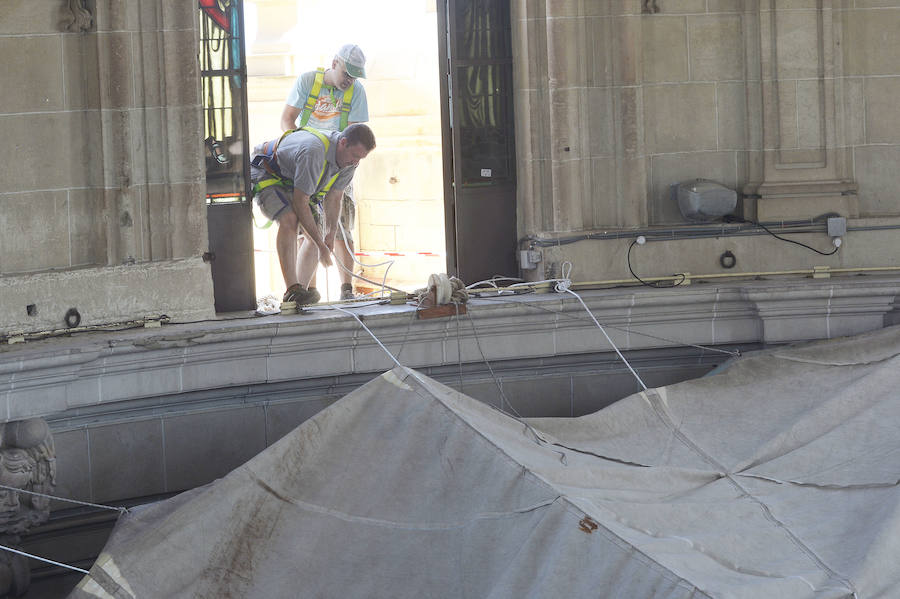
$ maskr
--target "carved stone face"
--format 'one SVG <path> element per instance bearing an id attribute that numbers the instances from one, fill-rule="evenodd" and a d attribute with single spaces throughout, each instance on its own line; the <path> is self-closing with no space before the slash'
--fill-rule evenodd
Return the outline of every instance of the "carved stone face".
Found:
<path id="1" fill-rule="evenodd" d="M 27 452 L 21 449 L 12 448 L 0 450 L 0 484 L 17 489 L 28 489 L 33 480 L 35 464 Z M 13 522 L 28 517 L 25 512 L 31 508 L 30 496 L 0 487 L 0 528 Z"/>

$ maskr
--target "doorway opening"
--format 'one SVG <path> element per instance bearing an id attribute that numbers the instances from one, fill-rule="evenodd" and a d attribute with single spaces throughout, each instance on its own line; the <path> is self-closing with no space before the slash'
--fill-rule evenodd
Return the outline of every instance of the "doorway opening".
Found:
<path id="1" fill-rule="evenodd" d="M 329 68 L 335 53 L 344 43 L 358 44 L 366 54 L 366 78 L 361 81 L 368 99 L 369 125 L 375 134 L 377 146 L 359 165 L 353 183 L 356 212 L 353 235 L 357 260 L 366 266 L 356 266 L 355 271 L 368 279 L 411 291 L 425 285 L 431 273 L 447 272 L 445 234 L 437 3 L 419 0 L 347 0 L 338 7 L 330 0 L 288 0 L 259 2 L 244 0 L 249 134 L 250 147 L 281 135 L 280 118 L 289 90 L 300 74 L 320 67 Z M 271 296 L 280 300 L 284 287 L 275 247 L 276 226 L 262 229 L 266 219 L 257 213 L 254 226 L 255 286 L 257 299 Z M 316 282 L 324 301 L 340 298 L 340 278 L 335 266 L 326 270 L 320 264 Z M 356 279 L 353 284 L 357 295 L 375 291 L 375 286 Z M 319 26 L 315 23 L 330 23 L 336 10 L 343 15 L 338 26 Z"/>

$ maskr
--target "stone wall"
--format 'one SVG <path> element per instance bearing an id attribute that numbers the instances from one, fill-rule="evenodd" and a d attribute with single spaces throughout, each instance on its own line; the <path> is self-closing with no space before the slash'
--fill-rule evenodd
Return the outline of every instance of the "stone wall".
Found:
<path id="1" fill-rule="evenodd" d="M 197 55 L 196 8 L 193 4 L 113 0 L 81 2 L 9 0 L 3 4 L 0 26 L 0 50 L 5 66 L 0 75 L 4 90 L 0 98 L 0 177 L 4 182 L 0 197 L 0 333 L 64 328 L 64 314 L 73 307 L 79 311 L 82 326 L 167 314 L 176 319 L 206 318 L 213 314 L 210 270 L 200 257 L 207 247 L 206 213 Z M 77 22 L 69 5 L 86 5 Z"/>
<path id="2" fill-rule="evenodd" d="M 894 166 L 900 156 L 900 112 L 894 99 L 900 77 L 900 0 L 612 0 L 608 2 L 521 0 L 513 4 L 520 235 L 552 238 L 561 233 L 677 228 L 687 224 L 669 193 L 672 184 L 696 178 L 711 179 L 739 192 L 738 215 L 761 221 L 809 220 L 830 212 L 850 218 L 842 252 L 827 258 L 790 250 L 763 234 L 741 242 L 739 265 L 747 272 L 804 267 L 810 263 L 841 267 L 892 266 L 883 249 L 900 243 L 896 230 L 900 208 L 895 189 L 900 179 Z M 574 261 L 586 280 L 628 277 L 624 253 L 630 240 L 592 241 L 545 252 L 545 263 Z M 716 243 L 667 242 L 655 252 L 633 257 L 640 271 L 650 275 L 690 270 L 688 263 L 669 271 L 670 256 L 686 256 L 696 272 L 715 272 L 717 264 L 701 260 L 705 255 L 717 256 L 737 243 L 723 238 Z M 821 232 L 792 237 L 830 252 L 830 239 Z"/>

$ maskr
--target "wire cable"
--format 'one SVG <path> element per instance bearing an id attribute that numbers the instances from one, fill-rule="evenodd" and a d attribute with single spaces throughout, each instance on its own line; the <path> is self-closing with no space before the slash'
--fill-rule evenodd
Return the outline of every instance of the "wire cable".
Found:
<path id="1" fill-rule="evenodd" d="M 378 338 L 363 322 L 356 314 L 340 307 L 336 305 L 332 306 L 332 308 L 346 314 L 348 314 L 354 318 L 370 335 L 383 350 L 387 353 L 397 366 L 404 367 L 398 360 L 384 345 Z"/>
<path id="2" fill-rule="evenodd" d="M 509 286 L 514 287 L 526 285 L 534 285 L 542 283 L 555 283 L 554 289 L 559 293 L 565 292 L 574 296 L 581 304 L 591 318 L 594 323 L 601 331 L 618 356 L 625 364 L 629 370 L 644 390 L 648 388 L 606 332 L 604 328 L 595 317 L 579 295 L 570 289 L 572 282 L 570 278 L 571 272 L 573 267 L 571 261 L 563 261 L 561 271 L 562 278 L 554 279 L 549 279 L 544 281 L 525 283 L 520 283 Z"/>
<path id="3" fill-rule="evenodd" d="M 606 332 L 604 328 L 597 320 L 579 295 L 570 289 L 566 288 L 564 291 L 574 296 L 581 304 L 604 335 L 619 357 L 625 364 L 634 377 L 645 391 L 648 389 L 642 380 Z"/>
<path id="4" fill-rule="evenodd" d="M 341 262 L 333 250 L 330 250 L 331 255 L 334 257 L 336 265 L 351 275 L 351 276 L 382 288 L 382 294 L 385 288 L 402 293 L 408 293 L 404 290 L 386 285 L 386 280 L 388 271 L 395 261 L 392 260 L 374 265 L 365 265 L 356 260 L 346 240 L 346 235 L 344 235 L 344 244 L 354 262 L 362 267 L 370 267 L 379 266 L 390 263 L 390 266 L 386 269 L 382 284 L 357 274 L 351 269 L 347 269 Z M 342 224 L 338 221 L 339 226 L 342 232 L 344 231 Z"/>
<path id="5" fill-rule="evenodd" d="M 352 250 L 349 245 L 348 236 L 344 228 L 340 218 L 338 218 L 338 225 L 342 235 L 342 240 L 347 251 L 353 262 L 363 268 L 374 268 L 387 265 L 383 277 L 381 285 L 382 297 L 384 294 L 384 290 L 386 287 L 386 282 L 389 271 L 394 264 L 396 260 L 389 260 L 379 263 L 366 265 L 356 259 Z M 347 271 L 346 267 L 337 260 L 337 264 L 352 276 L 359 276 L 351 271 Z"/>
<path id="6" fill-rule="evenodd" d="M 0 488 L 12 491 L 23 493 L 34 496 L 42 497 L 55 500 L 86 506 L 115 511 L 122 513 L 127 513 L 128 509 L 124 507 L 109 506 L 60 497 L 8 486 L 0 484 Z"/>
<path id="7" fill-rule="evenodd" d="M 803 247 L 821 255 L 828 256 L 835 254 L 841 247 L 837 246 L 832 250 L 828 252 L 824 252 L 813 247 L 798 241 L 785 238 L 780 236 L 773 232 L 767 227 L 761 223 L 751 220 L 733 216 L 732 215 L 731 220 L 738 222 L 751 224 L 762 229 L 777 239 Z"/>
<path id="8" fill-rule="evenodd" d="M 604 327 L 626 333 L 641 336 L 682 346 L 692 347 L 703 350 L 726 354 L 736 358 L 742 355 L 740 351 L 735 350 L 731 351 L 709 346 L 687 343 L 680 341 L 647 333 L 626 327 L 617 326 L 604 323 Z M 591 320 L 583 318 L 561 311 L 553 310 L 533 303 L 512 301 L 502 296 L 480 296 L 479 299 L 491 301 L 499 300 L 503 302 L 540 310 L 566 318 L 582 322 L 588 322 Z"/>
<path id="9" fill-rule="evenodd" d="M 518 412 L 506 396 L 503 390 L 502 385 L 495 373 L 482 348 L 480 342 L 475 325 L 470 312 L 468 310 L 466 313 L 472 328 L 473 336 L 482 359 L 487 366 L 492 377 L 499 392 L 501 400 L 501 411 L 505 411 L 503 408 L 504 402 L 517 418 L 522 418 Z M 457 311 L 457 321 L 460 319 Z M 459 335 L 459 330 L 456 334 Z"/>
<path id="10" fill-rule="evenodd" d="M 2 550 L 47 563 L 68 569 L 79 572 L 86 575 L 90 575 L 89 571 L 59 562 L 41 557 L 2 545 L 0 545 L 0 550 Z"/>
<path id="11" fill-rule="evenodd" d="M 636 238 L 629 246 L 627 253 L 627 262 L 628 268 L 632 276 L 643 285 L 654 288 L 666 288 L 675 287 L 681 285 L 686 279 L 685 275 L 681 273 L 676 273 L 672 276 L 681 276 L 681 280 L 676 282 L 663 284 L 663 281 L 647 282 L 641 279 L 634 271 L 631 264 L 631 252 L 633 247 L 638 243 Z"/>

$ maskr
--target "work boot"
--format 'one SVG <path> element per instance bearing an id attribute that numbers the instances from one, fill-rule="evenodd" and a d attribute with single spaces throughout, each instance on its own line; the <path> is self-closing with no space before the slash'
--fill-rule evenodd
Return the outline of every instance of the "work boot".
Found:
<path id="1" fill-rule="evenodd" d="M 311 287 L 308 289 L 304 289 L 298 284 L 294 284 L 287 289 L 283 297 L 283 301 L 287 302 L 291 301 L 295 302 L 298 306 L 307 305 L 318 303 L 321 296 L 315 287 Z"/>
<path id="2" fill-rule="evenodd" d="M 341 285 L 341 291 L 340 300 L 351 300 L 355 298 L 352 287 L 353 284 L 347 283 Z"/>

